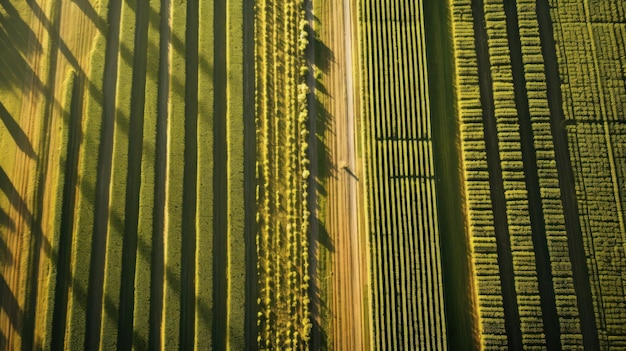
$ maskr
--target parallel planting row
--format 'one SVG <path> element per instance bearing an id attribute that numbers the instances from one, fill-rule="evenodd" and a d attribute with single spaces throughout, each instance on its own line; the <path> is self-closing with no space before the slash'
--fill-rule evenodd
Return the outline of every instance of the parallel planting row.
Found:
<path id="1" fill-rule="evenodd" d="M 360 71 L 363 89 L 362 102 L 362 129 L 364 140 L 364 162 L 366 178 L 366 227 L 371 245 L 371 344 L 374 349 L 387 350 L 409 349 L 432 350 L 443 350 L 447 348 L 437 207 L 433 158 L 433 147 L 425 39 L 423 1 L 386 0 L 360 3 L 360 55 L 362 63 Z"/>
<path id="2" fill-rule="evenodd" d="M 309 170 L 308 147 L 309 138 L 307 104 L 309 89 L 306 81 L 308 73 L 305 52 L 308 46 L 307 25 L 304 14 L 304 0 L 279 1 L 263 0 L 256 3 L 255 24 L 255 78 L 256 170 L 256 243 L 258 290 L 256 328 L 257 340 L 256 349 L 302 349 L 307 347 L 312 327 L 309 312 L 309 263 L 308 252 L 309 208 L 307 203 Z"/>
<path id="3" fill-rule="evenodd" d="M 614 160 L 620 153 L 611 146 L 622 141 L 618 122 L 623 84 L 618 84 L 623 60 L 618 51 L 624 44 L 607 45 L 622 25 L 597 26 L 610 29 L 607 39 L 596 38 L 607 53 L 603 61 L 589 56 L 596 49 L 584 40 L 586 32 L 596 27 L 590 23 L 578 25 L 584 32 L 569 36 L 569 43 L 562 31 L 557 42 L 557 53 L 571 57 L 572 65 L 564 67 L 566 60 L 561 56 L 557 67 L 548 2 L 525 0 L 514 2 L 456 0 L 452 5 L 457 76 L 457 91 L 465 174 L 465 186 L 482 343 L 488 349 L 599 349 L 623 344 L 617 336 L 624 328 L 617 296 L 625 296 L 621 282 L 624 237 L 623 202 L 620 198 L 620 169 Z M 558 17 L 559 11 L 571 17 L 573 10 L 587 7 L 586 2 L 564 3 L 552 4 L 555 33 L 559 35 L 559 27 L 573 28 Z M 614 78 L 613 83 L 597 78 L 596 73 Z M 598 9 L 615 8 L 608 5 L 593 5 Z M 575 77 L 566 68 L 582 73 Z M 586 80 L 604 81 L 605 86 Z M 571 114 L 580 110 L 578 120 Z M 562 86 L 564 98 L 562 106 L 560 97 Z M 574 92 L 573 83 L 580 87 Z"/>
<path id="4" fill-rule="evenodd" d="M 99 2 L 95 8 L 89 1 L 55 1 L 52 6 L 40 8 L 36 1 L 31 2 L 32 18 L 52 33 L 48 64 L 67 61 L 52 77 L 35 77 L 64 92 L 62 101 L 46 95 L 44 110 L 62 114 L 42 119 L 55 127 L 43 134 L 49 148 L 42 147 L 42 157 L 37 160 L 40 171 L 36 176 L 42 198 L 55 204 L 42 209 L 40 221 L 51 224 L 38 231 L 15 233 L 27 237 L 35 233 L 41 243 L 32 245 L 20 268 L 29 277 L 27 291 L 26 303 L 18 309 L 29 316 L 22 325 L 3 326 L 2 335 L 22 335 L 23 348 L 62 349 L 242 349 L 244 345 L 244 318 L 246 269 L 243 187 L 244 182 L 243 115 L 244 98 L 243 51 L 225 49 L 243 46 L 243 1 L 134 1 L 112 0 Z M 19 347 L 15 337 L 5 347 Z M 84 57 L 90 57 L 88 66 L 80 64 Z"/>
<path id="5" fill-rule="evenodd" d="M 589 275 L 598 344 L 601 349 L 617 349 L 626 347 L 626 313 L 624 307 L 624 297 L 626 293 L 626 262 L 625 258 L 626 232 L 625 224 L 626 210 L 626 131 L 625 125 L 626 89 L 624 82 L 624 68 L 626 64 L 626 16 L 624 3 L 620 1 L 605 0 L 601 1 L 550 1 L 550 12 L 556 44 L 556 57 L 561 84 L 564 123 L 563 127 L 567 132 L 569 153 L 571 158 L 578 211 L 577 219 L 580 223 Z"/>

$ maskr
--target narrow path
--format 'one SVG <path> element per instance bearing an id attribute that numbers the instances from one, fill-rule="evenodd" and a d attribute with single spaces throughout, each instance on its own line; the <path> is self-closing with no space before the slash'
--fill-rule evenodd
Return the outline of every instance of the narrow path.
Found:
<path id="1" fill-rule="evenodd" d="M 255 22 L 255 3 L 251 1 L 243 1 L 243 110 L 244 128 L 243 132 L 244 162 L 244 229 L 246 274 L 245 279 L 245 305 L 244 336 L 246 349 L 253 349 L 257 347 L 257 338 L 258 334 L 257 319 L 259 308 L 257 301 L 259 294 L 259 284 L 257 264 L 258 260 L 256 248 L 256 235 L 258 231 L 256 223 L 257 204 L 256 197 L 256 168 L 257 154 L 256 149 L 257 143 L 255 121 L 255 36 L 254 28 Z"/>
<path id="2" fill-rule="evenodd" d="M 333 97 L 332 106 L 328 107 L 329 112 L 335 118 L 331 120 L 331 132 L 326 137 L 330 153 L 330 167 L 336 172 L 328 181 L 328 231 L 335 244 L 333 272 L 333 312 L 335 317 L 333 322 L 334 350 L 361 350 L 364 346 L 364 303 L 362 258 L 358 228 L 358 175 L 356 165 L 355 136 L 355 121 L 353 67 L 354 28 L 352 24 L 352 5 L 350 0 L 343 0 L 342 5 L 333 7 L 328 14 L 329 18 L 322 20 L 322 24 L 331 24 L 335 27 L 331 32 L 329 38 L 324 38 L 335 58 L 331 65 L 328 92 Z"/>

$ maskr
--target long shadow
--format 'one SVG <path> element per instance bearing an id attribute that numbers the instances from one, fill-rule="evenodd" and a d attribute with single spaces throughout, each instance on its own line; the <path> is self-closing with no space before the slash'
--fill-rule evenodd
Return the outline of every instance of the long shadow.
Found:
<path id="1" fill-rule="evenodd" d="M 534 145 L 534 136 L 532 128 L 526 81 L 524 73 L 524 65 L 522 57 L 520 33 L 518 26 L 518 16 L 516 2 L 511 0 L 505 0 L 504 7 L 506 18 L 508 40 L 514 86 L 515 102 L 519 119 L 523 166 L 529 199 L 528 205 L 537 272 L 538 284 L 546 345 L 549 350 L 562 350 L 560 339 L 560 328 L 557 311 L 550 256 L 548 249 L 542 199 L 538 175 L 536 151 Z"/>
<path id="2" fill-rule="evenodd" d="M 18 11 L 9 0 L 0 0 L 0 5 L 7 14 L 0 13 L 0 52 L 2 53 L 0 60 L 0 86 L 13 88 L 21 86 L 24 80 L 24 71 L 33 72 L 26 60 L 29 54 L 33 51 L 40 51 L 42 47 L 37 37 L 28 24 L 21 17 Z"/>
<path id="3" fill-rule="evenodd" d="M 94 24 L 101 34 L 105 34 L 107 26 L 105 21 L 99 16 L 91 4 L 86 0 L 72 0 Z M 187 48 L 184 41 L 170 31 L 168 35 L 169 41 L 168 41 L 176 52 L 185 55 Z M 148 16 L 150 24 L 156 28 L 158 28 L 163 24 L 160 22 L 161 15 L 149 7 L 149 14 Z M 198 57 L 198 68 L 204 72 L 212 75 L 213 68 L 204 57 Z M 123 44 L 120 47 L 120 52 L 123 59 L 130 64 L 133 60 L 131 50 Z M 171 81 L 176 91 L 183 91 L 184 83 L 175 78 Z M 134 1 L 129 0 L 125 0 L 133 11 L 137 11 Z M 152 77 L 156 79 L 157 72 L 148 72 Z M 153 43 L 147 43 L 151 46 Z"/>
<path id="4" fill-rule="evenodd" d="M 6 227 L 7 228 L 11 231 L 15 231 L 15 223 L 13 219 L 2 209 L 0 209 L 0 226 Z"/>
<path id="5" fill-rule="evenodd" d="M 0 262 L 3 266 L 8 267 L 14 264 L 14 258 L 12 253 L 4 239 L 4 238 L 0 237 Z M 3 211 L 0 213 L 4 213 Z"/>
<path id="6" fill-rule="evenodd" d="M 213 231 L 214 235 L 214 259 L 213 264 L 214 270 L 213 311 L 213 345 L 214 349 L 226 349 L 227 345 L 228 315 L 228 284 L 227 280 L 228 258 L 227 254 L 228 244 L 228 229 L 227 225 L 228 215 L 227 211 L 228 207 L 228 175 L 227 150 L 228 144 L 226 139 L 227 133 L 227 73 L 225 69 L 214 71 L 214 118 L 213 122 L 214 153 L 213 157 L 214 161 L 213 187 L 214 197 L 213 211 L 214 225 Z M 221 1 L 216 1 L 214 9 L 214 67 L 227 67 L 226 56 L 226 3 Z"/>
<path id="7" fill-rule="evenodd" d="M 64 349 L 65 330 L 67 317 L 68 293 L 71 277 L 70 264 L 72 248 L 72 236 L 74 225 L 74 215 L 76 203 L 76 188 L 78 176 L 78 168 L 80 144 L 82 137 L 82 115 L 84 88 L 84 77 L 79 77 L 75 75 L 72 79 L 72 85 L 69 116 L 69 128 L 65 168 L 65 181 L 63 188 L 60 231 L 58 248 L 57 267 L 57 274 L 54 292 L 54 306 L 52 320 L 52 327 L 51 348 L 60 350 Z"/>
<path id="8" fill-rule="evenodd" d="M 83 12 L 94 24 L 98 30 L 102 35 L 106 35 L 107 29 L 107 24 L 105 20 L 99 16 L 96 10 L 89 0 L 70 0 L 74 2 Z M 142 5 L 145 5 L 146 1 L 141 1 Z"/>
<path id="9" fill-rule="evenodd" d="M 434 164 L 434 172 L 437 178 L 435 188 L 437 199 L 438 224 L 440 235 L 442 273 L 448 350 L 480 350 L 480 340 L 474 337 L 479 322 L 474 318 L 476 303 L 468 292 L 473 283 L 473 279 L 470 269 L 468 238 L 462 199 L 464 191 L 459 172 L 461 163 L 459 125 L 458 114 L 455 110 L 456 100 L 454 88 L 454 58 L 452 36 L 452 25 L 447 1 L 425 1 L 424 10 L 428 15 L 425 19 L 426 50 L 430 99 Z"/>
<path id="10" fill-rule="evenodd" d="M 199 9 L 198 0 L 187 0 L 186 52 L 185 73 L 186 73 L 184 131 L 185 137 L 184 160 L 183 195 L 182 236 L 181 287 L 181 301 L 180 342 L 180 349 L 192 349 L 194 345 L 195 325 L 195 283 L 196 271 L 195 267 L 196 255 L 196 221 L 198 158 L 198 59 Z"/>
<path id="11" fill-rule="evenodd" d="M 162 349 L 161 330 L 161 324 L 163 311 L 163 289 L 165 268 L 164 263 L 164 245 L 165 223 L 164 224 L 167 162 L 167 133 L 169 106 L 169 88 L 170 66 L 169 57 L 170 53 L 169 46 L 171 31 L 169 23 L 170 11 L 170 0 L 161 0 L 160 5 L 161 11 L 160 24 L 156 27 L 160 28 L 159 70 L 158 75 L 158 89 L 155 167 L 154 202 L 153 225 L 154 230 L 152 240 L 152 259 L 150 304 L 150 326 L 149 349 Z"/>
<path id="12" fill-rule="evenodd" d="M 13 138 L 16 144 L 29 158 L 33 159 L 37 159 L 37 156 L 27 136 L 15 120 L 6 109 L 3 103 L 0 101 L 0 118 Z"/>
<path id="13" fill-rule="evenodd" d="M 126 186 L 125 216 L 121 274 L 119 305 L 118 335 L 117 344 L 120 350 L 130 350 L 133 342 L 132 338 L 135 297 L 134 291 L 135 283 L 140 196 L 141 182 L 141 162 L 143 150 L 146 74 L 148 31 L 149 1 L 138 1 L 136 10 L 134 43 L 135 53 L 133 60 L 133 66 L 130 109 L 130 116 L 128 138 L 128 165 Z"/>
<path id="14" fill-rule="evenodd" d="M 1 308 L 9 320 L 13 329 L 19 331 L 22 329 L 23 319 L 24 317 L 23 312 L 19 305 L 19 303 L 5 280 L 4 276 L 0 274 L 0 298 Z"/>
<path id="15" fill-rule="evenodd" d="M 40 224 L 40 219 L 30 211 L 25 201 L 20 195 L 3 168 L 0 167 L 0 188 L 8 198 L 11 205 L 23 220 L 30 228 L 30 232 L 32 236 L 31 242 L 28 251 L 32 253 L 29 257 L 26 287 L 27 292 L 23 310 L 20 309 L 19 305 L 12 302 L 12 292 L 2 277 L 4 284 L 7 288 L 3 288 L 0 294 L 5 312 L 9 317 L 15 331 L 22 337 L 24 349 L 31 349 L 33 341 L 34 329 L 35 305 L 37 301 L 37 295 L 38 289 L 32 285 L 36 286 L 38 282 L 38 268 L 40 251 L 42 247 L 49 250 L 49 244 L 43 236 Z M 37 191 L 35 198 L 36 200 L 35 204 L 40 204 L 43 197 L 43 191 Z M 13 318 L 17 316 L 21 317 L 19 319 Z"/>
<path id="16" fill-rule="evenodd" d="M 483 0 L 472 0 L 473 25 L 475 34 L 475 44 L 477 56 L 479 82 L 480 88 L 480 99 L 483 111 L 483 121 L 492 208 L 493 212 L 497 251 L 502 293 L 505 322 L 509 350 L 523 350 L 520 322 L 515 285 L 512 254 L 506 209 L 506 202 L 504 191 L 496 121 L 492 79 L 490 70 L 491 66 L 489 53 Z"/>
<path id="17" fill-rule="evenodd" d="M 176 277 L 175 268 L 171 266 L 164 266 L 160 268 L 161 272 L 161 285 L 154 283 L 150 285 L 159 292 L 163 291 L 164 278 L 173 288 L 176 294 L 181 294 L 181 280 Z M 154 260 L 155 252 L 153 248 L 152 251 L 149 245 L 138 238 L 137 245 L 137 251 L 143 258 L 152 257 L 153 265 L 155 262 Z M 107 317 L 114 320 L 118 318 L 119 314 L 110 297 L 104 296 L 105 304 L 104 309 Z M 110 222 L 112 227 L 116 233 L 120 233 L 124 231 L 125 221 L 112 213 Z M 197 307 L 199 316 L 206 321 L 212 314 L 211 306 L 201 303 Z M 78 181 L 81 185 L 81 192 L 89 194 L 95 192 L 95 186 L 84 180 Z M 154 314 L 162 313 L 162 300 L 155 301 L 150 298 L 151 312 L 154 307 Z M 80 301 L 81 306 L 87 307 L 86 299 L 87 295 L 86 292 L 80 296 L 84 296 L 84 301 Z M 160 323 L 154 328 L 160 328 L 161 318 L 154 323 Z M 72 284 L 76 286 L 77 282 L 74 278 Z M 160 335 L 159 339 L 153 342 L 160 342 Z M 158 218 L 152 218 L 157 222 Z M 153 332 L 152 325 L 150 331 Z M 149 344 L 148 349 L 152 349 Z M 159 219 L 162 221 L 163 217 Z M 152 276 L 154 274 L 151 270 Z"/>
<path id="18" fill-rule="evenodd" d="M 6 173 L 2 167 L 0 167 L 0 190 L 5 193 L 12 207 L 27 221 L 31 221 L 33 216 L 28 209 L 27 205 L 23 198 L 19 194 L 19 193 Z"/>
<path id="19" fill-rule="evenodd" d="M 30 254 L 28 258 L 26 288 L 27 293 L 24 304 L 24 323 L 22 331 L 22 350 L 28 350 L 33 349 L 35 345 L 35 329 L 37 306 L 40 291 L 39 276 L 39 270 L 42 247 L 44 252 L 52 251 L 50 243 L 44 235 L 41 224 L 41 215 L 45 210 L 43 206 L 46 191 L 45 187 L 47 180 L 48 153 L 44 153 L 39 157 L 36 167 L 37 182 L 33 194 L 32 214 L 25 206 L 23 215 L 31 218 L 27 220 L 31 233 L 31 240 L 29 250 Z M 39 135 L 39 144 L 40 150 L 49 150 L 50 139 L 48 132 L 51 127 L 53 108 L 58 103 L 53 96 L 56 84 L 56 71 L 51 68 L 56 67 L 58 60 L 58 53 L 61 41 L 59 31 L 50 31 L 50 41 L 51 39 L 48 61 L 48 75 L 45 80 L 46 85 L 41 84 L 41 80 L 37 76 L 33 81 L 46 100 L 46 104 L 41 121 Z M 55 2 L 51 8 L 52 25 L 59 25 L 61 17 L 61 4 Z M 51 25 L 50 29 L 55 28 Z"/>
<path id="20" fill-rule="evenodd" d="M 550 113 L 550 123 L 558 174 L 561 199 L 563 206 L 568 243 L 568 249 L 571 265 L 583 340 L 584 350 L 596 350 L 600 349 L 592 296 L 582 231 L 579 220 L 579 213 L 574 178 L 568 146 L 567 131 L 562 127 L 565 119 L 562 104 L 561 83 L 550 11 L 550 3 L 546 0 L 536 0 L 536 8 L 542 52 L 544 60 L 544 71 L 546 78 L 548 106 Z"/>
<path id="21" fill-rule="evenodd" d="M 92 248 L 89 279 L 85 344 L 85 349 L 97 349 L 100 342 L 100 331 L 102 319 L 102 313 L 104 278 L 107 236 L 108 230 L 110 187 L 112 167 L 113 143 L 116 108 L 116 91 L 120 34 L 121 0 L 112 0 L 109 5 L 108 22 L 110 26 L 107 38 L 103 78 L 102 120 L 99 150 L 94 217 Z"/>
<path id="22" fill-rule="evenodd" d="M 312 350 L 326 350 L 330 348 L 328 331 L 324 328 L 323 322 L 328 313 L 328 307 L 324 298 L 329 292 L 322 294 L 319 283 L 319 263 L 321 248 L 325 249 L 330 253 L 335 251 L 334 243 L 321 219 L 323 215 L 319 197 L 328 195 L 325 187 L 331 174 L 332 163 L 329 148 L 326 144 L 325 136 L 331 127 L 331 121 L 333 117 L 320 100 L 318 92 L 329 98 L 329 93 L 321 81 L 315 75 L 316 68 L 325 73 L 329 72 L 330 66 L 334 59 L 334 55 L 332 51 L 318 36 L 313 27 L 314 22 L 321 22 L 312 13 L 313 5 L 312 0 L 305 0 L 305 17 L 308 23 L 306 30 L 311 42 L 307 47 L 305 54 L 307 58 L 308 75 L 306 78 L 309 91 L 307 98 L 309 141 L 308 159 L 310 160 L 309 194 L 307 199 L 310 213 L 309 256 L 309 288 L 308 292 L 310 299 L 309 307 L 310 319 L 312 324 L 310 345 Z M 311 153 L 316 152 L 315 158 Z"/>
<path id="23" fill-rule="evenodd" d="M 310 123 L 314 123 L 315 127 L 310 134 L 310 139 L 311 149 L 315 149 L 317 156 L 315 160 L 311 159 L 311 162 L 316 162 L 317 172 L 315 173 L 320 184 L 326 183 L 326 180 L 333 175 L 333 170 L 335 166 L 332 162 L 330 154 L 330 149 L 325 140 L 327 132 L 334 133 L 330 128 L 331 128 L 332 119 L 334 118 L 317 96 L 313 94 L 309 94 L 309 103 L 311 114 L 315 117 L 310 119 Z M 324 191 L 323 186 L 319 190 Z M 319 81 L 316 80 L 316 87 Z M 314 204 L 317 202 L 315 201 L 310 202 Z"/>
<path id="24" fill-rule="evenodd" d="M 311 34 L 310 37 L 313 38 L 313 43 L 308 46 L 313 46 L 314 54 L 315 66 L 321 70 L 325 73 L 328 73 L 330 66 L 331 62 L 334 62 L 335 60 L 334 54 L 330 48 L 311 30 Z"/>

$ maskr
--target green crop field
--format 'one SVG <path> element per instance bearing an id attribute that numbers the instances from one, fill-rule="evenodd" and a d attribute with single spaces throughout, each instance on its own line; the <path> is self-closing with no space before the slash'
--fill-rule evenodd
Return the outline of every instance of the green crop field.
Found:
<path id="1" fill-rule="evenodd" d="M 284 0 L 28 0 L 1 0 L 0 11 L 0 350 L 60 349 L 346 350 L 626 350 L 626 3 L 620 0 Z"/>

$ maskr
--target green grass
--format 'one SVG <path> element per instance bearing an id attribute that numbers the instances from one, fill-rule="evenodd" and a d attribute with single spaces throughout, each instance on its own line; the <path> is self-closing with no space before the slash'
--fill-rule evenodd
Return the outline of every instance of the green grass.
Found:
<path id="1" fill-rule="evenodd" d="M 197 236 L 196 241 L 196 292 L 195 349 L 208 349 L 212 347 L 213 316 L 212 312 L 213 304 L 213 252 L 213 152 L 213 77 L 214 37 L 213 33 L 214 1 L 202 1 L 199 7 L 199 43 L 198 100 L 198 157 L 197 194 L 198 199 L 197 206 L 199 210 L 196 217 Z"/>
<path id="2" fill-rule="evenodd" d="M 148 45 L 146 69 L 148 73 L 146 78 L 143 135 L 143 141 L 141 165 L 141 182 L 139 204 L 139 214 L 137 228 L 137 239 L 138 245 L 137 249 L 134 291 L 133 330 L 133 347 L 140 349 L 147 349 L 150 335 L 151 285 L 153 223 L 155 176 L 155 142 L 156 136 L 158 81 L 155 75 L 149 72 L 158 72 L 159 48 L 158 50 L 159 34 L 158 21 L 148 23 Z M 158 14 L 160 9 L 160 2 L 154 1 L 147 5 L 137 5 L 148 7 L 151 13 Z"/>
<path id="3" fill-rule="evenodd" d="M 184 85 L 178 87 L 170 83 L 169 102 L 167 149 L 166 202 L 164 249 L 165 255 L 165 288 L 163 306 L 163 345 L 165 349 L 178 349 L 179 344 L 181 301 L 181 276 L 182 242 L 183 194 L 185 135 L 185 90 Z M 186 1 L 172 3 L 172 13 L 171 36 L 184 42 L 186 22 Z M 184 82 L 186 72 L 185 65 L 186 53 L 183 48 L 171 47 L 171 64 L 170 69 L 171 83 Z"/>
<path id="4" fill-rule="evenodd" d="M 244 196 L 244 153 L 243 132 L 244 126 L 243 61 L 243 0 L 228 0 L 227 5 L 227 35 L 226 39 L 227 49 L 227 106 L 228 178 L 228 218 L 229 264 L 228 272 L 229 280 L 228 335 L 228 346 L 234 350 L 243 349 L 245 343 L 243 330 L 245 314 L 245 276 L 246 268 L 244 230 L 244 215 L 245 211 Z"/>
<path id="5" fill-rule="evenodd" d="M 120 33 L 121 56 L 118 63 L 117 80 L 115 126 L 114 133 L 109 208 L 109 212 L 104 283 L 102 322 L 100 341 L 100 347 L 104 349 L 112 349 L 116 347 L 117 343 L 120 297 L 123 247 L 124 243 L 126 198 L 128 163 L 129 126 L 131 110 L 131 96 L 134 47 L 135 13 L 130 2 L 124 1 L 122 5 Z"/>
<path id="6" fill-rule="evenodd" d="M 91 57 L 91 67 L 86 81 L 95 88 L 89 90 L 86 94 L 84 121 L 82 131 L 83 137 L 78 174 L 78 183 L 79 193 L 76 208 L 77 208 L 75 228 L 72 245 L 71 273 L 72 279 L 68 304 L 66 349 L 79 349 L 84 347 L 87 303 L 87 289 L 89 282 L 89 269 L 91 258 L 91 246 L 94 218 L 95 188 L 97 178 L 98 162 L 98 156 L 100 144 L 100 132 L 102 113 L 102 88 L 106 39 L 99 33 L 95 39 Z M 101 15 L 106 15 L 106 5 L 102 4 L 100 10 Z"/>
<path id="7" fill-rule="evenodd" d="M 77 111 L 74 104 L 77 98 L 77 78 L 75 70 L 68 70 L 63 85 L 65 89 L 62 105 L 62 125 L 58 132 L 62 141 L 58 151 L 61 156 L 57 175 L 55 201 L 54 208 L 50 210 L 54 215 L 53 223 L 57 223 L 52 232 L 50 246 L 57 249 L 53 251 L 51 259 L 52 263 L 47 267 L 48 271 L 46 284 L 44 285 L 48 289 L 43 291 L 47 296 L 48 305 L 46 311 L 46 317 L 41 336 L 42 340 L 41 345 L 48 345 L 53 338 L 53 316 L 58 302 L 55 298 L 57 293 L 56 289 L 60 287 L 57 283 L 59 274 L 63 275 L 64 279 L 61 283 L 64 287 L 68 286 L 67 281 L 68 277 L 58 271 L 63 267 L 59 267 L 60 248 L 63 226 L 62 222 L 64 219 L 62 210 L 64 195 L 68 186 L 75 186 L 70 180 L 70 176 L 64 172 L 67 168 L 68 157 L 71 153 L 68 149 L 68 144 L 72 127 L 75 119 L 80 117 L 82 111 Z"/>

